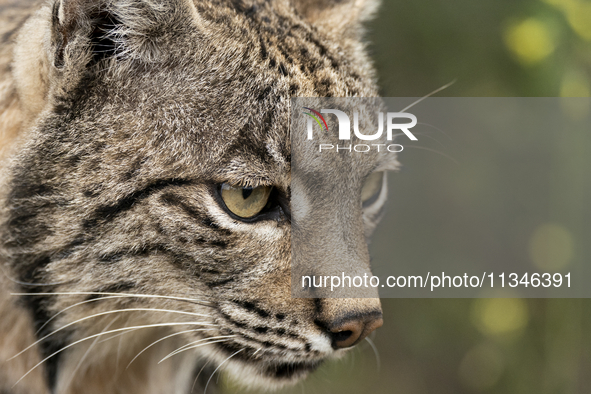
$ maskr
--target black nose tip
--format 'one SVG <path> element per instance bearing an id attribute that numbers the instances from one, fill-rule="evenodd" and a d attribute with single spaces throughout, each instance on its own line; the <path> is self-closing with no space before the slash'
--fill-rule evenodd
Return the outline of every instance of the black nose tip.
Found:
<path id="1" fill-rule="evenodd" d="M 333 324 L 328 327 L 332 338 L 332 344 L 335 349 L 347 348 L 353 346 L 361 341 L 372 332 L 383 325 L 382 313 L 377 313 L 367 314 L 353 317 L 338 321 L 337 323 Z"/>

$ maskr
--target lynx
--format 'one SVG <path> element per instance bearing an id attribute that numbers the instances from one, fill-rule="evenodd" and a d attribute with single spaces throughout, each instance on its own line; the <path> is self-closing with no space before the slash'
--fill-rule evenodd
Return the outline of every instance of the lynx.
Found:
<path id="1" fill-rule="evenodd" d="M 1 146 L 0 233 L 0 392 L 4 394 L 103 394 L 215 392 L 213 373 L 223 371 L 242 385 L 271 389 L 299 381 L 326 360 L 340 356 L 382 324 L 382 310 L 378 298 L 292 298 L 290 290 L 291 235 L 291 149 L 289 123 L 291 97 L 377 97 L 376 79 L 363 42 L 363 25 L 377 9 L 374 0 L 49 0 L 41 3 L 27 0 L 1 0 L 0 133 Z M 329 239 L 334 250 L 347 249 L 355 264 L 370 266 L 365 238 L 377 221 L 386 194 L 383 155 L 368 155 L 362 165 L 339 169 L 355 190 L 350 196 L 325 190 L 323 199 L 350 199 L 348 214 L 336 221 L 338 204 L 331 210 L 308 207 L 325 234 L 338 230 L 364 242 L 351 243 L 337 234 Z M 328 251 L 314 256 L 330 261 L 332 254 Z"/>

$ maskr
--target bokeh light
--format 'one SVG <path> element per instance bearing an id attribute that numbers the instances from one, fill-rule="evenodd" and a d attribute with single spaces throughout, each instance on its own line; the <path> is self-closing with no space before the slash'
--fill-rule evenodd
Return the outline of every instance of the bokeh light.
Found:
<path id="1" fill-rule="evenodd" d="M 562 226 L 557 224 L 549 223 L 537 227 L 532 235 L 529 246 L 529 251 L 530 257 L 536 267 L 544 271 L 551 272 L 555 272 L 564 268 L 572 258 L 574 249 L 572 236 L 568 230 Z"/>
<path id="2" fill-rule="evenodd" d="M 525 299 L 515 298 L 484 298 L 474 300 L 472 312 L 472 320 L 476 327 L 484 334 L 488 336 L 493 336 L 505 334 L 514 333 L 524 328 L 527 324 L 529 317 L 527 305 Z"/>
<path id="3" fill-rule="evenodd" d="M 573 30 L 581 37 L 586 40 L 591 41 L 591 2 L 582 0 L 545 0 L 545 2 L 554 6 L 563 12 Z"/>
<path id="4" fill-rule="evenodd" d="M 505 43 L 510 51 L 522 64 L 529 65 L 535 64 L 543 60 L 553 52 L 556 46 L 548 25 L 541 21 L 535 18 L 529 18 L 521 22 L 509 25 L 504 32 Z"/>

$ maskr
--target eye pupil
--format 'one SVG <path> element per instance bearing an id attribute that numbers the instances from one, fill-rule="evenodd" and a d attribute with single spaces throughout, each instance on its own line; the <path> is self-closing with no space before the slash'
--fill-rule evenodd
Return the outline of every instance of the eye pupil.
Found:
<path id="1" fill-rule="evenodd" d="M 251 218 L 262 212 L 268 204 L 273 188 L 272 186 L 264 186 L 248 187 L 234 186 L 227 183 L 220 184 L 220 192 L 225 208 L 227 209 L 233 214 L 241 218 Z"/>
<path id="2" fill-rule="evenodd" d="M 245 200 L 252 194 L 253 190 L 253 188 L 249 187 L 244 187 L 242 190 L 242 196 Z"/>

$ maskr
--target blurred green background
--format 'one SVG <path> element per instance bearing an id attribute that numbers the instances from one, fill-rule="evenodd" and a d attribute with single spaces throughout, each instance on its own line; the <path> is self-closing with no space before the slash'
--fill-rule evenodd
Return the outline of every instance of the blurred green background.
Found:
<path id="1" fill-rule="evenodd" d="M 591 393 L 591 299 L 383 299 L 385 325 L 372 336 L 378 354 L 365 342 L 342 359 L 327 364 L 301 384 L 282 393 Z M 589 97 L 591 89 L 591 0 L 423 0 L 417 1 L 385 0 L 376 20 L 368 25 L 369 47 L 379 74 L 382 97 L 421 97 L 455 79 L 455 84 L 437 95 L 456 97 L 531 97 L 541 96 Z M 572 158 L 575 150 L 578 158 L 586 157 L 584 147 L 591 147 L 587 136 L 584 145 L 575 137 L 562 143 L 556 139 L 538 140 L 534 151 L 554 152 L 547 171 L 560 168 L 548 182 L 548 195 L 541 196 L 552 226 L 521 234 L 531 244 L 546 244 L 561 237 L 570 245 L 569 258 L 587 258 L 591 239 L 591 220 L 588 204 L 572 206 L 570 199 L 580 187 L 588 191 L 591 179 L 569 172 L 590 162 Z M 402 211 L 394 216 L 399 227 L 392 242 L 393 253 L 409 253 L 417 246 L 410 241 L 425 231 L 434 236 L 445 231 L 445 221 L 441 221 L 441 227 L 425 229 L 421 218 L 412 221 L 412 213 L 420 211 L 419 206 L 442 194 L 443 180 L 437 180 L 437 171 L 425 172 L 424 166 L 445 165 L 445 158 L 428 151 L 417 151 L 401 157 L 402 164 L 410 170 L 390 175 L 391 196 Z M 499 188 L 518 188 L 519 177 L 500 180 L 493 161 L 484 191 Z M 497 162 L 509 165 L 531 160 L 520 151 L 498 158 Z M 425 243 L 421 252 L 426 259 L 437 251 Z M 225 393 L 243 392 L 228 382 Z M 523 249 L 524 259 L 533 252 Z"/>

